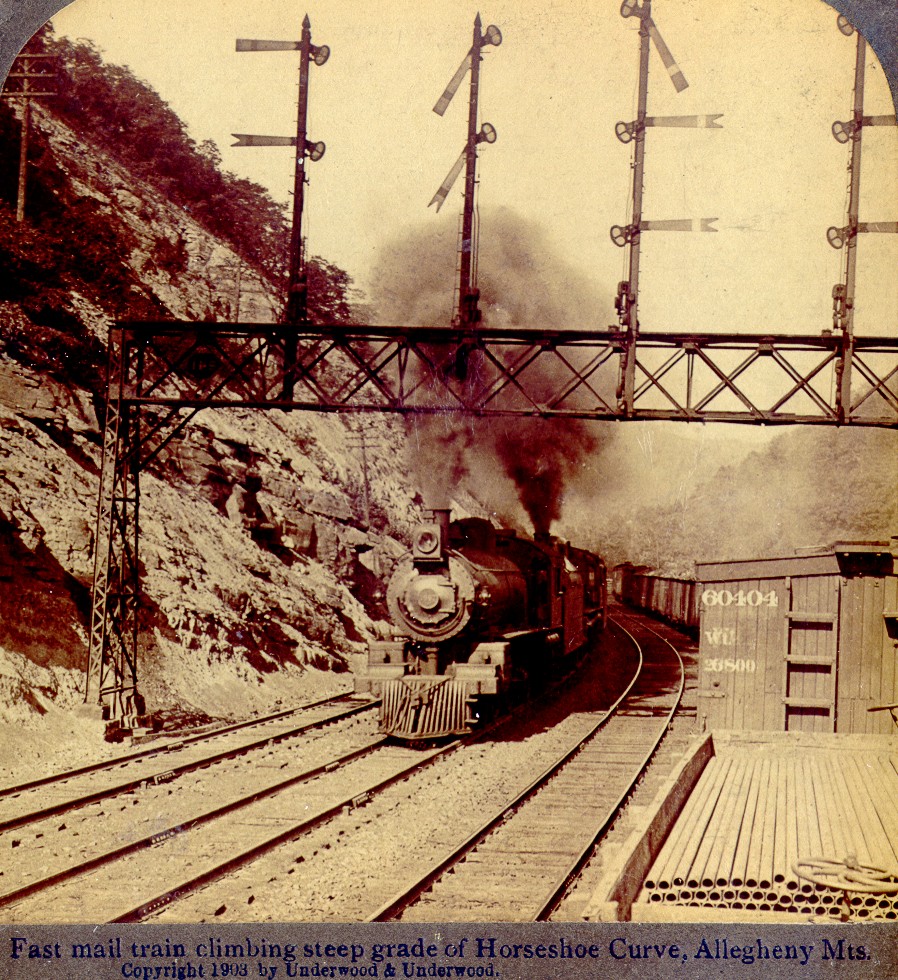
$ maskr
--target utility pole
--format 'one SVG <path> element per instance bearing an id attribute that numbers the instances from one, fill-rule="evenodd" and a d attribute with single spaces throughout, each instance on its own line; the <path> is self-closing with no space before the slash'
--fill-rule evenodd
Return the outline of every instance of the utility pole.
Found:
<path id="1" fill-rule="evenodd" d="M 21 102 L 21 130 L 17 198 L 16 219 L 18 223 L 24 222 L 27 194 L 27 174 L 28 156 L 31 122 L 31 102 L 35 99 L 51 97 L 57 94 L 52 88 L 55 81 L 55 74 L 52 67 L 57 56 L 47 54 L 22 52 L 14 61 L 12 69 L 7 77 L 7 82 L 2 92 L 2 98 L 10 101 L 17 100 Z"/>
<path id="2" fill-rule="evenodd" d="M 370 531 L 371 523 L 371 500 L 368 459 L 368 452 L 382 449 L 381 444 L 368 442 L 367 431 L 363 428 L 354 434 L 354 438 L 350 444 L 352 448 L 359 450 L 361 454 L 363 477 L 363 504 L 365 525 Z"/>

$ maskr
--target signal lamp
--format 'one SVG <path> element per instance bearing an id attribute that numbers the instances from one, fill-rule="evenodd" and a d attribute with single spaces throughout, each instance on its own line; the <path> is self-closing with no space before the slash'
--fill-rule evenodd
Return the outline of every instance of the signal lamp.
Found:
<path id="1" fill-rule="evenodd" d="M 856 125 L 853 120 L 848 122 L 835 121 L 832 125 L 832 132 L 835 139 L 841 144 L 848 143 L 856 130 Z"/>
<path id="2" fill-rule="evenodd" d="M 615 125 L 615 134 L 619 141 L 626 144 L 632 141 L 635 135 L 636 130 L 636 126 L 632 123 L 622 121 L 618 121 Z"/>
<path id="3" fill-rule="evenodd" d="M 321 159 L 325 153 L 326 149 L 326 144 L 321 141 L 314 143 L 306 141 L 306 151 L 311 161 L 315 162 Z"/>
<path id="4" fill-rule="evenodd" d="M 312 45 L 311 50 L 312 58 L 317 66 L 323 66 L 327 61 L 330 55 L 330 49 L 328 45 L 316 46 Z"/>
<path id="5" fill-rule="evenodd" d="M 841 249 L 844 245 L 846 240 L 848 229 L 844 228 L 830 227 L 827 231 L 826 235 L 828 243 L 835 249 Z"/>
<path id="6" fill-rule="evenodd" d="M 633 16 L 640 16 L 642 12 L 639 6 L 638 0 L 623 0 L 620 10 L 620 15 L 625 18 Z"/>
<path id="7" fill-rule="evenodd" d="M 495 128 L 492 124 L 485 122 L 482 126 L 480 131 L 477 135 L 476 140 L 478 143 L 483 142 L 490 144 L 495 143 L 497 139 L 497 132 Z"/>
<path id="8" fill-rule="evenodd" d="M 635 229 L 634 225 L 622 226 L 613 225 L 610 231 L 610 236 L 615 245 L 622 248 L 633 241 Z"/>
<path id="9" fill-rule="evenodd" d="M 491 45 L 498 46 L 502 43 L 502 35 L 500 29 L 494 25 L 489 25 L 486 30 L 483 36 L 483 42 Z"/>
<path id="10" fill-rule="evenodd" d="M 850 21 L 845 16 L 840 14 L 837 19 L 837 26 L 841 33 L 846 36 L 851 36 L 854 32 L 854 28 Z"/>

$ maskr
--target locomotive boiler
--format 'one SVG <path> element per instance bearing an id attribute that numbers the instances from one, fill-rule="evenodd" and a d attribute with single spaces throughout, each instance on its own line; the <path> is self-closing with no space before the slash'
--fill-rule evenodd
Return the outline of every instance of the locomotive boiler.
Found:
<path id="1" fill-rule="evenodd" d="M 381 697 L 381 730 L 395 737 L 413 740 L 465 733 L 513 692 L 557 675 L 605 621 L 607 606 L 605 565 L 599 557 L 547 536 L 532 540 L 475 517 L 449 523 L 449 510 L 434 510 L 432 520 L 418 525 L 413 532 L 411 550 L 397 565 L 387 587 L 387 603 L 395 631 L 393 640 L 369 643 L 368 671 L 356 679 L 356 690 Z"/>

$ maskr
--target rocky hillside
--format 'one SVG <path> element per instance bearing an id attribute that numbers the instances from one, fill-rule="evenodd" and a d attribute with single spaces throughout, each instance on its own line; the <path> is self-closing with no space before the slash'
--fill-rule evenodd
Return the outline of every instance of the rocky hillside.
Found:
<path id="1" fill-rule="evenodd" d="M 83 699 L 101 440 L 106 337 L 113 316 L 273 321 L 274 285 L 193 217 L 47 110 L 32 115 L 41 168 L 58 180 L 34 183 L 36 221 L 14 227 L 14 203 L 0 202 L 0 263 L 10 275 L 0 292 L 0 722 L 41 732 L 70 724 L 62 714 Z M 166 720 L 247 715 L 320 688 L 348 687 L 351 659 L 384 630 L 377 575 L 404 550 L 400 540 L 413 508 L 413 490 L 403 475 L 400 425 L 394 421 L 237 410 L 203 411 L 141 483 L 141 555 L 145 593 L 140 674 L 148 709 Z M 41 738 L 17 739 L 0 735 L 0 744 L 18 757 L 40 751 Z M 365 514 L 360 441 L 362 432 L 381 451 L 367 453 L 370 503 Z M 66 266 L 65 238 L 71 252 L 97 253 L 93 279 L 84 268 L 85 257 Z M 90 236 L 78 241 L 70 225 L 79 216 L 89 216 Z"/>

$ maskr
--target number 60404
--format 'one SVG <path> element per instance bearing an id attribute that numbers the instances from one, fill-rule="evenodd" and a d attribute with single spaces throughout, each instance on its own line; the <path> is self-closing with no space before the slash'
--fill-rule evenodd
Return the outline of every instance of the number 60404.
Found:
<path id="1" fill-rule="evenodd" d="M 771 607 L 778 607 L 778 597 L 776 591 L 770 591 L 765 593 L 755 589 L 746 591 L 740 589 L 737 593 L 726 589 L 707 589 L 702 592 L 701 600 L 703 605 L 707 607 L 720 605 L 721 606 L 756 607 L 764 605 Z"/>

